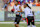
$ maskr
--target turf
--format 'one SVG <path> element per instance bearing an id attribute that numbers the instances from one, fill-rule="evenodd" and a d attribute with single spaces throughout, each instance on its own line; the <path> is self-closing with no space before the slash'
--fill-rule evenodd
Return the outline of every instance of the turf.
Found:
<path id="1" fill-rule="evenodd" d="M 0 24 L 0 27 L 15 27 L 14 24 Z M 27 27 L 27 25 L 25 24 L 21 24 L 18 26 L 23 27 Z M 40 27 L 40 24 L 36 24 L 36 27 Z"/>
<path id="2" fill-rule="evenodd" d="M 11 24 L 0 24 L 0 27 L 15 27 Z"/>
<path id="3" fill-rule="evenodd" d="M 13 21 L 0 21 L 1 22 L 15 22 Z M 36 22 L 40 22 L 40 21 L 34 21 Z M 24 21 L 19 21 L 22 22 Z"/>

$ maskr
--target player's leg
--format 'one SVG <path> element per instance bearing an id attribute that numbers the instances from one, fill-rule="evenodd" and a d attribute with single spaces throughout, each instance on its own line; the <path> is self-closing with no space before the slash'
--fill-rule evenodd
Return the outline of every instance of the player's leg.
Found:
<path id="1" fill-rule="evenodd" d="M 32 23 L 31 21 L 32 24 L 32 27 L 36 27 L 33 21 L 32 19 Z"/>
<path id="2" fill-rule="evenodd" d="M 17 18 L 16 16 L 17 19 L 15 21 L 15 27 L 19 27 L 19 23 L 21 19 L 21 16 L 17 15 L 16 14 Z"/>
<path id="3" fill-rule="evenodd" d="M 30 20 L 28 20 L 28 25 L 26 26 L 30 27 Z"/>
<path id="4" fill-rule="evenodd" d="M 34 17 L 30 17 L 33 19 L 31 21 L 32 27 L 37 27 L 35 26 Z"/>
<path id="5" fill-rule="evenodd" d="M 27 27 L 30 27 L 30 20 L 31 22 L 29 15 L 27 18 L 28 23 Z"/>
<path id="6" fill-rule="evenodd" d="M 17 27 L 17 19 L 18 19 L 16 14 L 15 22 L 13 23 L 15 23 L 15 27 Z"/>
<path id="7" fill-rule="evenodd" d="M 21 19 L 21 17 L 20 15 L 17 21 L 18 27 L 19 27 L 19 23 Z"/>

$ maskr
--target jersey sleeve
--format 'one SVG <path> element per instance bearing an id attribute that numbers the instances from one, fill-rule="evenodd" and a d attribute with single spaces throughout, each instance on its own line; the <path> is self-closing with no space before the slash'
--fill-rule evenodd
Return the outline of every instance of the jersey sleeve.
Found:
<path id="1" fill-rule="evenodd" d="M 26 8 L 25 10 L 24 8 L 25 17 L 26 19 L 28 14 Z"/>

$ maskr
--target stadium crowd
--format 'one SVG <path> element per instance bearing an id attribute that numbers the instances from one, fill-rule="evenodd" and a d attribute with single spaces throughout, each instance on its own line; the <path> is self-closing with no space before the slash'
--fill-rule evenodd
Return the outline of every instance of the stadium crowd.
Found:
<path id="1" fill-rule="evenodd" d="M 24 4 L 26 3 L 32 7 L 32 6 L 40 6 L 40 2 L 36 3 L 35 0 L 31 0 L 31 1 L 30 0 L 27 0 L 25 1 L 25 0 L 22 0 L 20 1 L 20 0 L 3 0 L 4 4 L 3 8 L 5 8 L 6 10 L 8 10 L 8 8 L 11 10 L 11 8 L 13 8 L 14 5 L 15 5 L 15 3 L 17 1 L 19 5 L 21 5 L 23 7 Z M 10 7 L 10 8 L 9 8 Z"/>

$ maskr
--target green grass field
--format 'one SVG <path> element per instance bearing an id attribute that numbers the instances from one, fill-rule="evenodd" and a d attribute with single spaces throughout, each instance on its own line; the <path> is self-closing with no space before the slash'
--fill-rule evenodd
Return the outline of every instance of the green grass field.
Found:
<path id="1" fill-rule="evenodd" d="M 15 27 L 14 24 L 0 24 L 0 27 Z M 27 27 L 26 23 L 21 23 L 23 24 L 19 24 L 20 27 Z M 40 27 L 40 24 L 36 24 L 36 27 Z"/>

